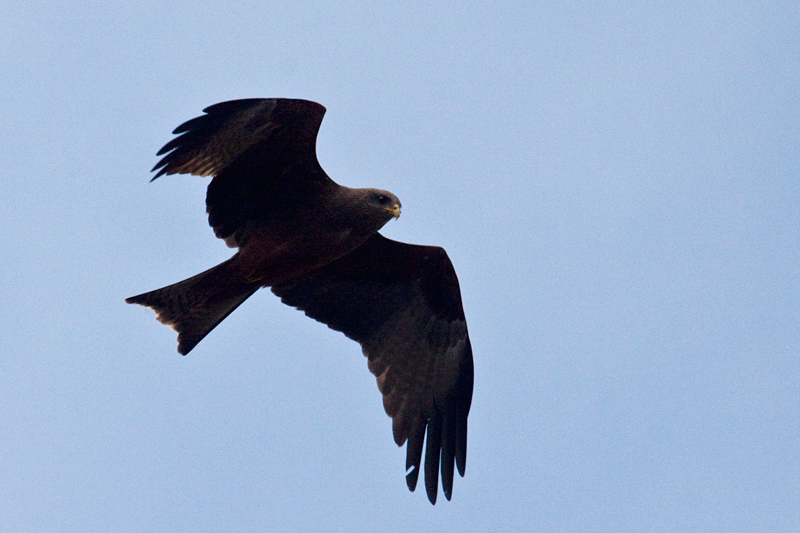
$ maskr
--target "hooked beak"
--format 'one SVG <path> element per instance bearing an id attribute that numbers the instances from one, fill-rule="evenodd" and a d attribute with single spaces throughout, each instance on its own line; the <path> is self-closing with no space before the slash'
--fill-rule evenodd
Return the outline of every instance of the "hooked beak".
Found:
<path id="1" fill-rule="evenodd" d="M 388 212 L 397 219 L 400 215 L 401 213 L 401 209 L 399 204 L 395 204 L 390 208 L 382 208 Z"/>

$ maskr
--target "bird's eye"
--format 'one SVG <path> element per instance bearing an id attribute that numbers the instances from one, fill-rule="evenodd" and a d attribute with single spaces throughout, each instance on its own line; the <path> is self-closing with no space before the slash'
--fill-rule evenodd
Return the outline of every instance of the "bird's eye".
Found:
<path id="1" fill-rule="evenodd" d="M 387 196 L 382 194 L 378 196 L 378 200 L 381 205 L 382 203 L 382 205 L 387 203 L 390 202 L 390 198 Z"/>

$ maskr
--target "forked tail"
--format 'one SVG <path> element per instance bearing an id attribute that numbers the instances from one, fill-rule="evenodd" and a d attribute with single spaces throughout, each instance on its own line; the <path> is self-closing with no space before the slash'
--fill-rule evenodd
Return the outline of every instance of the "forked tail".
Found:
<path id="1" fill-rule="evenodd" d="M 172 327 L 178 334 L 178 352 L 185 356 L 215 327 L 258 289 L 260 285 L 238 281 L 233 271 L 231 259 L 204 272 L 180 282 L 153 291 L 128 298 L 124 301 L 130 304 L 138 304 L 154 309 L 159 321 Z"/>

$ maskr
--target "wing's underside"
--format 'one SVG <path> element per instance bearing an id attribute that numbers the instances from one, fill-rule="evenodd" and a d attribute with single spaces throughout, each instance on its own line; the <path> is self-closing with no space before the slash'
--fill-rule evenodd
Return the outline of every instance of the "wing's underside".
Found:
<path id="1" fill-rule="evenodd" d="M 415 489 L 427 427 L 427 442 L 425 454 L 425 482 L 429 499 L 435 503 L 440 467 L 445 497 L 451 498 L 454 463 L 463 477 L 466 463 L 467 418 L 471 402 L 474 371 L 470 344 L 462 308 L 457 278 L 447 255 L 441 248 L 410 245 L 393 241 L 376 234 L 364 245 L 349 255 L 311 274 L 275 286 L 271 289 L 287 304 L 304 311 L 307 315 L 328 325 L 360 343 L 372 373 L 376 375 L 387 414 L 393 418 L 393 434 L 398 446 L 407 441 L 407 479 L 410 490 Z"/>

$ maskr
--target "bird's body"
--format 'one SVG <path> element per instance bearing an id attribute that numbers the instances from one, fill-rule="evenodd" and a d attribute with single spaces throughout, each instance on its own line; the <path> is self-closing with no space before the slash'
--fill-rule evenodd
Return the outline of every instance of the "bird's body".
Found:
<path id="1" fill-rule="evenodd" d="M 268 287 L 284 301 L 360 343 L 383 394 L 386 411 L 393 419 L 393 433 L 398 446 L 407 441 L 408 488 L 415 488 L 427 426 L 426 487 L 430 501 L 435 503 L 440 459 L 445 496 L 451 495 L 454 460 L 462 476 L 465 468 L 467 415 L 471 404 L 473 375 L 472 356 L 456 275 L 442 248 L 409 245 L 385 239 L 377 233 L 392 217 L 399 217 L 401 202 L 391 192 L 375 189 L 353 189 L 336 184 L 325 174 L 316 160 L 315 141 L 325 108 L 304 100 L 255 99 L 226 102 L 205 109 L 207 114 L 180 125 L 173 133 L 182 133 L 158 152 L 166 155 L 153 170 L 161 169 L 157 175 L 180 173 L 214 176 L 207 193 L 208 220 L 218 237 L 239 250 L 228 260 L 187 280 L 125 300 L 153 308 L 159 320 L 178 331 L 178 351 L 184 355 L 191 351 L 208 333 L 259 288 Z"/>
<path id="2" fill-rule="evenodd" d="M 282 213 L 267 224 L 258 225 L 233 258 L 241 279 L 267 287 L 296 276 L 308 273 L 344 256 L 360 246 L 394 216 L 393 212 L 385 209 L 378 204 L 372 209 L 363 209 L 364 215 L 351 220 L 343 218 L 340 213 L 351 212 L 363 203 L 369 204 L 368 197 L 386 197 L 399 215 L 400 202 L 390 192 L 373 189 L 353 189 L 339 186 L 329 198 L 329 210 L 307 209 L 297 213 Z"/>

